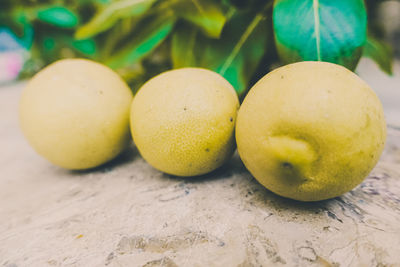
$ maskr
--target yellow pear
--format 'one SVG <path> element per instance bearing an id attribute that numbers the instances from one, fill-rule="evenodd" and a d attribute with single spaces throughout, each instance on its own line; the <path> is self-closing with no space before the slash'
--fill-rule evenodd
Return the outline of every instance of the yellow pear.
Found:
<path id="1" fill-rule="evenodd" d="M 376 164 L 384 147 L 386 136 L 386 126 L 381 103 L 371 88 L 355 74 L 341 66 L 324 62 L 301 62 L 279 68 L 266 75 L 252 87 L 239 110 L 236 128 L 236 137 L 239 155 L 247 168 L 258 181 L 268 189 L 277 194 L 285 197 L 303 201 L 315 201 L 332 198 L 349 191 L 362 182 Z"/>
<path id="2" fill-rule="evenodd" d="M 179 176 L 194 176 L 207 173 L 219 167 L 230 158 L 235 148 L 234 129 L 239 102 L 235 90 L 222 76 L 209 70 L 197 68 L 184 68 L 165 72 L 151 79 L 140 88 L 132 103 L 131 114 L 131 130 L 134 141 L 140 153 L 147 162 L 155 168 L 166 173 Z"/>
<path id="3" fill-rule="evenodd" d="M 20 102 L 20 125 L 25 136 L 34 149 L 41 155 L 54 164 L 69 169 L 86 169 L 98 166 L 110 160 L 119 154 L 126 146 L 130 140 L 129 125 L 129 116 L 130 106 L 133 96 L 131 91 L 124 81 L 114 72 L 107 67 L 93 61 L 81 59 L 65 59 L 53 63 L 36 74 L 28 83 L 22 94 Z"/>

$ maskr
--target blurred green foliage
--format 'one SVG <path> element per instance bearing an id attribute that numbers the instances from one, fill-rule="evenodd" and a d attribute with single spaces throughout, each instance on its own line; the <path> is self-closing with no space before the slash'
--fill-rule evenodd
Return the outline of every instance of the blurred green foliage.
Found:
<path id="1" fill-rule="evenodd" d="M 314 59 L 316 50 L 309 42 L 317 37 L 309 29 L 315 29 L 310 23 L 316 22 L 311 16 L 308 22 L 293 4 L 303 2 L 313 8 L 312 3 L 318 2 L 321 22 L 321 32 L 319 36 L 323 49 L 324 57 L 319 59 L 346 65 L 346 61 L 342 57 L 351 56 L 352 65 L 347 67 L 353 69 L 356 65 L 363 49 L 363 55 L 374 59 L 385 72 L 391 73 L 392 59 L 391 50 L 381 39 L 379 22 L 375 20 L 375 6 L 379 1 L 367 0 L 365 4 L 362 0 L 321 1 L 305 0 L 275 0 L 275 8 L 280 7 L 274 12 L 274 0 L 113 0 L 1 0 L 0 22 L 14 31 L 31 52 L 31 58 L 25 64 L 22 77 L 30 76 L 44 66 L 58 59 L 70 57 L 84 57 L 104 63 L 116 70 L 130 85 L 135 92 L 147 80 L 158 73 L 173 68 L 192 66 L 204 67 L 218 72 L 230 81 L 241 97 L 251 85 L 273 68 L 287 62 Z M 366 11 L 371 19 L 368 23 L 368 40 L 363 18 Z M 324 14 L 329 14 L 336 11 L 335 18 L 325 19 Z M 357 36 L 348 35 L 349 29 L 355 29 Z M 288 44 L 286 37 L 297 34 Z M 275 43 L 277 33 L 280 39 Z M 328 41 L 333 36 L 337 39 Z M 310 11 L 304 8 L 305 14 Z M 277 6 L 277 2 L 285 4 Z M 359 17 L 360 21 L 353 19 Z"/>

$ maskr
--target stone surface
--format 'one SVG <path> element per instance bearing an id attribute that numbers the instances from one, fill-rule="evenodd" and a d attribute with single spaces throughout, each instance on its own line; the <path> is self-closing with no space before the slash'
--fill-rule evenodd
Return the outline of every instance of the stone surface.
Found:
<path id="1" fill-rule="evenodd" d="M 258 184 L 246 170 L 237 155 L 223 168 L 205 176 L 185 179 L 166 175 L 155 170 L 145 163 L 133 146 L 116 160 L 92 171 L 76 172 L 64 170 L 54 166 L 38 156 L 27 144 L 18 128 L 17 106 L 22 84 L 0 88 L 0 266 L 216 266 L 400 266 L 400 124 L 396 115 L 399 109 L 389 103 L 400 103 L 400 98 L 392 99 L 400 90 L 397 76 L 378 86 L 383 87 L 388 84 L 391 89 L 381 88 L 375 90 L 390 90 L 379 93 L 386 111 L 390 113 L 387 145 L 381 160 L 366 180 L 354 190 L 335 199 L 313 203 L 302 203 L 278 197 Z M 359 69 L 362 75 L 368 75 L 369 62 Z"/>

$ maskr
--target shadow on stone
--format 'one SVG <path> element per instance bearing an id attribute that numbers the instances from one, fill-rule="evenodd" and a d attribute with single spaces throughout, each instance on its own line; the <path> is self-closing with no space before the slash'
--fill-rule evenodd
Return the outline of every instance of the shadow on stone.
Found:
<path id="1" fill-rule="evenodd" d="M 224 164 L 222 166 L 211 172 L 203 175 L 188 177 L 184 177 L 167 174 L 163 174 L 168 178 L 173 180 L 182 181 L 188 183 L 204 183 L 210 181 L 227 179 L 236 174 L 240 174 L 248 171 L 247 170 L 240 159 L 236 151 L 231 158 Z"/>
<path id="2" fill-rule="evenodd" d="M 91 173 L 106 173 L 111 171 L 115 168 L 120 167 L 127 164 L 131 164 L 134 160 L 139 154 L 138 150 L 134 144 L 129 144 L 131 145 L 115 158 L 110 161 L 105 163 L 102 165 L 90 169 L 82 170 L 69 170 L 68 172 L 73 175 L 79 175 Z"/>
<path id="3" fill-rule="evenodd" d="M 248 187 L 241 190 L 241 196 L 260 208 L 266 207 L 265 208 L 269 209 L 271 205 L 280 210 L 285 210 L 296 211 L 302 213 L 308 213 L 312 214 L 320 212 L 321 210 L 325 210 L 330 203 L 333 203 L 338 199 L 336 198 L 325 200 L 310 202 L 306 202 L 295 200 L 278 195 L 269 190 L 262 185 L 255 179 L 252 176 L 252 179 L 248 181 Z"/>

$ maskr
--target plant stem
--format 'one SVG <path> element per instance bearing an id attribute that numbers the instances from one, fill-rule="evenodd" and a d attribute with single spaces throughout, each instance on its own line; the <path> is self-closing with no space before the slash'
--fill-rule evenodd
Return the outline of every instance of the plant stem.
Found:
<path id="1" fill-rule="evenodd" d="M 272 7 L 273 0 L 272 2 L 267 3 L 261 12 L 257 14 L 246 29 L 242 36 L 241 37 L 224 63 L 220 71 L 219 70 L 219 74 L 223 76 L 234 60 L 240 51 L 240 50 L 251 34 L 257 26 L 260 21 L 264 19 L 264 12 L 270 8 Z M 230 14 L 233 15 L 233 12 Z"/>
<path id="2" fill-rule="evenodd" d="M 249 25 L 230 54 L 226 60 L 219 73 L 223 76 L 236 57 L 242 47 L 250 35 L 258 24 L 263 18 L 263 14 L 257 14 L 255 18 L 253 20 Z"/>

